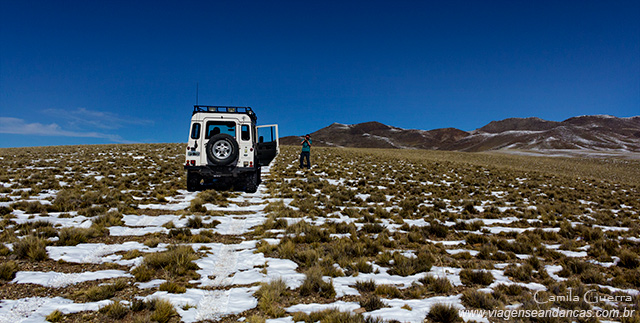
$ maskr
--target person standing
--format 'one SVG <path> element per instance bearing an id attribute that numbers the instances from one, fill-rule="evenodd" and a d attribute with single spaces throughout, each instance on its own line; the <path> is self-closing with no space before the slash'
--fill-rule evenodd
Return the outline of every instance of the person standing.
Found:
<path id="1" fill-rule="evenodd" d="M 305 158 L 306 160 L 306 166 L 309 170 L 310 168 L 310 149 L 312 142 L 312 141 L 309 134 L 307 134 L 304 139 L 301 143 L 302 147 L 302 150 L 300 156 L 300 168 L 306 167 L 305 166 L 303 162 Z"/>

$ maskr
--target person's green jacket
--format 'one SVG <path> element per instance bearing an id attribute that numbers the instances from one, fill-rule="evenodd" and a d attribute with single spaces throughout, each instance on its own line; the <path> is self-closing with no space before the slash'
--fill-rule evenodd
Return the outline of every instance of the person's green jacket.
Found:
<path id="1" fill-rule="evenodd" d="M 302 152 L 310 152 L 310 145 L 312 142 L 312 140 L 311 139 L 307 139 L 309 140 L 303 142 L 302 145 Z"/>

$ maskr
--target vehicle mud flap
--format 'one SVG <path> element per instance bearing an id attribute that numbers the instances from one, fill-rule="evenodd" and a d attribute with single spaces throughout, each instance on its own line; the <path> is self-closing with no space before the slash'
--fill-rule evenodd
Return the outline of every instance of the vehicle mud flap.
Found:
<path id="1" fill-rule="evenodd" d="M 201 190 L 201 182 L 202 178 L 198 173 L 192 172 L 187 172 L 187 191 L 192 192 L 193 192 Z"/>
<path id="2" fill-rule="evenodd" d="M 250 193 L 255 193 L 257 190 L 259 184 L 258 183 L 258 172 L 257 170 L 254 172 L 252 172 L 246 175 L 245 180 L 245 192 Z"/>

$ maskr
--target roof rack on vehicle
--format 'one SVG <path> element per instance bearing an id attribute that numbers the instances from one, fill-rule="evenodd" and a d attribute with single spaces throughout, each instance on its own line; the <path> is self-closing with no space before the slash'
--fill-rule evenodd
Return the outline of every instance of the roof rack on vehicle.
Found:
<path id="1" fill-rule="evenodd" d="M 194 105 L 194 109 L 193 114 L 202 112 L 207 113 L 231 113 L 246 114 L 250 116 L 254 121 L 257 120 L 257 116 L 250 107 L 223 106 L 216 106 L 198 105 Z"/>

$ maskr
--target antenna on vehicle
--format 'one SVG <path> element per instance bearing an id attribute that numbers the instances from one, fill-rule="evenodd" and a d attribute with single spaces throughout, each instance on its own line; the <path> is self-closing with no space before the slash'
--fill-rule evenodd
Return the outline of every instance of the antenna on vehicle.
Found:
<path id="1" fill-rule="evenodd" d="M 197 82 L 196 95 L 196 105 L 198 105 L 199 88 L 199 82 Z"/>

